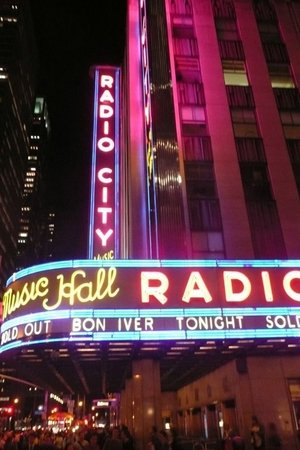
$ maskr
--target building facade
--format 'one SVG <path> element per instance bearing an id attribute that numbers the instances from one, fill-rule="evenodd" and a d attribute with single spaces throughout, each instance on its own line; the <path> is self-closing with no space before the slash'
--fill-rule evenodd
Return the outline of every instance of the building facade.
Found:
<path id="1" fill-rule="evenodd" d="M 298 259 L 300 254 L 298 231 L 300 227 L 299 179 L 300 127 L 300 5 L 298 1 L 204 0 L 128 0 L 127 47 L 124 73 L 125 117 L 124 131 L 128 146 L 128 153 L 121 166 L 130 198 L 123 202 L 126 213 L 125 236 L 123 249 L 124 257 L 170 259 L 217 259 L 239 260 Z M 183 432 L 214 439 L 221 436 L 227 426 L 238 429 L 250 445 L 251 415 L 257 415 L 264 424 L 267 433 L 268 424 L 274 421 L 282 437 L 285 449 L 299 448 L 299 371 L 298 340 L 287 343 L 284 339 L 260 345 L 258 340 L 250 339 L 250 349 L 246 350 L 235 343 L 232 348 L 242 357 L 178 391 L 176 399 L 159 406 L 170 417 L 177 409 L 174 420 Z M 124 392 L 124 404 L 129 405 L 140 396 L 134 377 Z M 213 340 L 200 347 L 199 355 L 212 357 L 219 344 Z M 291 351 L 290 356 L 280 356 L 280 345 Z M 153 386 L 152 396 L 154 404 L 158 397 Z M 123 417 L 128 416 L 128 409 L 124 406 Z M 267 354 L 257 356 L 265 347 Z"/>
<path id="2" fill-rule="evenodd" d="M 36 82 L 36 56 L 30 12 L 27 2 L 7 1 L 0 2 L 0 33 L 1 37 L 0 52 L 0 85 L 1 97 L 0 154 L 1 164 L 0 189 L 0 292 L 3 288 L 4 284 L 10 273 L 15 270 L 17 263 L 18 230 L 23 190 L 23 184 L 28 156 L 30 152 L 30 134 Z"/>
<path id="3" fill-rule="evenodd" d="M 296 258 L 299 254 L 299 244 L 295 238 L 299 225 L 299 207 L 297 153 L 299 149 L 299 58 L 296 50 L 299 37 L 299 5 L 295 2 L 253 2 L 155 1 L 143 4 L 139 12 L 135 11 L 135 2 L 129 2 L 128 42 L 126 75 L 128 87 L 134 86 L 134 96 L 129 96 L 128 106 L 130 148 L 131 174 L 141 164 L 139 204 L 149 212 L 150 257 L 223 258 Z M 134 198 L 132 202 L 133 223 L 143 220 Z M 144 149 L 144 161 L 140 161 L 139 146 Z M 183 236 L 173 249 L 174 236 Z"/>

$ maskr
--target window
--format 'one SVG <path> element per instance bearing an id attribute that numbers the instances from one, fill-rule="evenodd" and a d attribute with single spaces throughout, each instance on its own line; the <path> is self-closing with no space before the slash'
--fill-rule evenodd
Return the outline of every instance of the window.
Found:
<path id="1" fill-rule="evenodd" d="M 177 71 L 176 69 L 176 79 L 178 83 L 188 83 L 186 84 L 192 83 L 190 84 L 196 83 L 201 84 L 201 74 L 198 67 L 197 71 L 192 69 L 187 68 L 187 69 L 182 68 L 181 70 L 179 67 Z"/>
<path id="2" fill-rule="evenodd" d="M 217 18 L 235 18 L 235 10 L 233 4 L 231 0 L 214 0 L 213 3 L 213 9 L 214 17 Z"/>
<path id="3" fill-rule="evenodd" d="M 300 109 L 300 95 L 298 90 L 296 89 L 274 88 L 273 90 L 275 97 L 278 109 L 283 110 L 295 110 Z"/>
<path id="4" fill-rule="evenodd" d="M 267 21 L 269 22 L 258 22 L 258 27 L 261 39 L 263 43 L 274 42 L 281 43 L 282 41 L 280 31 L 276 22 L 271 22 Z"/>
<path id="5" fill-rule="evenodd" d="M 183 122 L 198 122 L 205 123 L 205 112 L 204 108 L 195 106 L 182 106 L 181 109 L 181 118 Z"/>
<path id="6" fill-rule="evenodd" d="M 237 138 L 236 143 L 238 158 L 240 162 L 254 162 L 252 161 L 260 162 L 264 162 L 266 161 L 263 143 L 262 139 L 254 138 Z"/>
<path id="7" fill-rule="evenodd" d="M 223 70 L 225 85 L 247 86 L 249 85 L 246 70 L 245 65 L 243 61 L 223 60 L 222 62 Z"/>
<path id="8" fill-rule="evenodd" d="M 183 139 L 184 155 L 184 159 L 188 161 L 197 160 L 208 161 L 212 161 L 212 155 L 211 142 L 210 137 L 206 136 L 184 136 Z"/>
<path id="9" fill-rule="evenodd" d="M 291 162 L 295 179 L 296 182 L 299 195 L 300 195 L 300 140 L 287 140 L 287 145 Z"/>
<path id="10" fill-rule="evenodd" d="M 291 76 L 290 66 L 287 64 L 281 64 L 269 63 L 268 65 L 270 80 L 271 78 L 271 83 L 273 88 L 294 88 L 295 86 L 292 75 Z"/>
<path id="11" fill-rule="evenodd" d="M 173 37 L 176 38 L 195 38 L 194 34 L 194 30 L 193 26 L 179 25 L 181 26 L 173 26 Z"/>
<path id="12" fill-rule="evenodd" d="M 273 43 L 269 42 L 267 43 L 263 43 L 263 47 L 265 55 L 267 62 L 274 63 L 288 63 L 289 59 L 285 44 L 281 43 Z"/>
<path id="13" fill-rule="evenodd" d="M 257 201 L 272 200 L 273 198 L 269 181 L 267 166 L 265 163 L 245 163 L 241 162 L 240 165 L 241 174 L 244 190 L 245 196 L 247 200 L 255 200 Z"/>
<path id="14" fill-rule="evenodd" d="M 268 0 L 259 0 L 255 2 L 254 1 L 255 8 L 254 6 L 255 15 L 258 21 L 276 21 L 277 20 L 275 11 L 271 5 Z"/>
<path id="15" fill-rule="evenodd" d="M 283 125 L 296 125 L 296 126 L 300 125 L 300 111 L 281 111 L 280 113 L 281 121 Z"/>
<path id="16" fill-rule="evenodd" d="M 192 239 L 192 246 L 194 258 L 201 259 L 220 259 L 224 258 L 224 248 L 223 235 L 221 231 L 192 231 L 191 235 Z"/>
<path id="17" fill-rule="evenodd" d="M 291 140 L 295 139 L 300 139 L 300 126 L 298 125 L 290 125 L 284 124 L 283 127 L 284 135 L 286 139 L 291 139 Z"/>
<path id="18" fill-rule="evenodd" d="M 235 137 L 238 138 L 258 138 L 259 136 L 259 131 L 257 127 L 256 123 L 245 123 L 239 122 L 241 123 L 233 123 L 233 128 Z"/>
<path id="19" fill-rule="evenodd" d="M 191 15 L 173 15 L 172 20 L 173 27 L 174 26 L 192 26 L 193 24 L 193 20 Z"/>
<path id="20" fill-rule="evenodd" d="M 223 40 L 230 40 L 232 41 L 239 40 L 239 35 L 236 23 L 234 19 L 230 19 L 218 18 L 215 21 L 216 28 L 218 39 Z"/>
<path id="21" fill-rule="evenodd" d="M 190 224 L 192 230 L 211 231 L 215 231 L 222 230 L 221 214 L 220 212 L 219 201 L 216 199 L 189 199 Z"/>
<path id="22" fill-rule="evenodd" d="M 219 47 L 221 59 L 243 60 L 245 59 L 244 54 L 242 42 L 238 40 L 219 40 Z"/>
<path id="23" fill-rule="evenodd" d="M 226 86 L 227 95 L 230 107 L 234 107 L 253 108 L 255 105 L 251 87 L 249 86 L 234 86 L 230 85 L 232 86 Z"/>
<path id="24" fill-rule="evenodd" d="M 190 222 L 192 230 L 221 230 L 221 219 L 218 200 L 216 198 L 215 176 L 214 175 L 213 164 L 207 162 L 205 163 L 185 163 L 185 170 L 187 185 L 187 192 L 190 214 Z"/>
<path id="25" fill-rule="evenodd" d="M 198 49 L 197 42 L 195 38 L 173 38 L 174 51 L 175 55 L 184 56 L 198 56 Z"/>
<path id="26" fill-rule="evenodd" d="M 255 111 L 251 109 L 239 108 L 232 108 L 231 111 L 231 115 L 233 123 L 256 123 L 256 118 Z"/>
<path id="27" fill-rule="evenodd" d="M 199 74 L 199 63 L 198 59 L 193 58 L 188 58 L 177 55 L 175 59 L 176 73 L 178 74 L 179 78 L 183 73 L 188 72 L 193 73 L 198 72 Z"/>
<path id="28" fill-rule="evenodd" d="M 171 0 L 171 11 L 173 14 L 177 14 L 188 15 L 192 14 L 192 8 L 191 4 L 189 0 Z"/>
<path id="29" fill-rule="evenodd" d="M 206 231 L 210 231 L 221 230 L 221 217 L 219 205 L 217 198 L 213 163 L 207 160 L 204 162 L 185 162 L 185 172 L 187 187 L 187 193 L 189 209 L 191 230 Z M 199 153 L 202 153 L 202 158 L 204 157 L 203 152 L 211 149 L 207 145 L 206 149 L 199 147 L 201 144 L 201 136 L 194 137 L 190 136 L 185 138 L 185 144 L 190 146 L 194 144 L 198 146 Z M 206 155 L 206 157 L 211 157 L 211 155 Z"/>
<path id="30" fill-rule="evenodd" d="M 179 103 L 186 105 L 187 104 L 191 104 L 204 105 L 205 103 L 204 96 L 203 87 L 204 86 L 199 83 L 196 82 L 192 83 L 180 82 L 177 84 L 178 90 Z"/>
<path id="31" fill-rule="evenodd" d="M 213 164 L 210 162 L 192 162 L 194 163 L 185 162 L 185 174 L 188 185 L 187 190 L 189 197 L 198 198 L 208 197 L 213 198 L 216 196 L 214 178 Z"/>
<path id="32" fill-rule="evenodd" d="M 286 258 L 287 256 L 278 215 L 276 204 L 274 201 L 248 201 L 247 204 L 248 215 L 252 237 L 255 256 L 257 258 L 266 258 L 270 259 L 277 258 Z"/>
<path id="33" fill-rule="evenodd" d="M 287 140 L 287 144 L 291 159 L 293 163 L 300 163 L 300 140 Z"/>
<path id="34" fill-rule="evenodd" d="M 197 199 L 208 198 L 215 198 L 215 184 L 214 180 L 202 179 L 198 179 L 200 180 L 192 180 L 194 181 L 189 180 L 187 183 L 187 187 L 188 197 L 194 200 L 197 198 Z"/>
<path id="35" fill-rule="evenodd" d="M 259 137 L 257 125 L 256 120 L 255 110 L 247 108 L 231 107 L 231 115 L 235 137 Z"/>
<path id="36" fill-rule="evenodd" d="M 186 162 L 185 165 L 186 180 L 198 182 L 202 180 L 209 181 L 214 181 L 214 177 L 213 164 L 211 163 L 190 163 Z M 214 194 L 209 194 L 210 197 L 215 196 L 215 192 L 212 193 Z M 202 196 L 202 194 L 198 192 L 197 193 L 197 197 L 198 195 Z"/>
<path id="37" fill-rule="evenodd" d="M 208 134 L 207 125 L 204 123 L 197 123 L 193 122 L 195 123 L 182 123 L 182 134 L 186 136 L 205 136 L 205 138 Z"/>

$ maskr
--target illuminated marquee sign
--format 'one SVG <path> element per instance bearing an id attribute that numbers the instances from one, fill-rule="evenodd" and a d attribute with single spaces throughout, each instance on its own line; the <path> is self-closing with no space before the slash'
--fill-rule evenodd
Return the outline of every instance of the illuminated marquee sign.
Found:
<path id="1" fill-rule="evenodd" d="M 118 189 L 119 181 L 119 109 L 120 111 L 119 99 L 120 69 L 115 67 L 97 66 L 95 72 L 93 137 L 92 162 L 91 187 L 90 214 L 89 245 L 89 258 L 110 259 L 118 257 L 118 219 L 119 213 L 118 209 L 119 193 Z"/>
<path id="2" fill-rule="evenodd" d="M 1 328 L 1 352 L 14 348 L 52 341 L 94 341 L 208 339 L 275 338 L 300 336 L 300 261 L 173 261 L 79 260 L 45 264 L 20 271 L 9 279 L 3 301 L 3 322 Z"/>

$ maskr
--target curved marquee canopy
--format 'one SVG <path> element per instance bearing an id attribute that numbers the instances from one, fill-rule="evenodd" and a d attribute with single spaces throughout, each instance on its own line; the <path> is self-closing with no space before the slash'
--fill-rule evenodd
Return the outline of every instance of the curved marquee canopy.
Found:
<path id="1" fill-rule="evenodd" d="M 300 321 L 300 261 L 260 261 L 256 260 L 232 261 L 207 261 L 109 260 L 78 260 L 74 261 L 63 261 L 34 266 L 16 273 L 8 280 L 3 300 L 3 322 L 1 328 L 1 352 L 16 348 L 27 347 L 41 343 L 85 341 L 160 341 L 173 340 L 262 338 L 291 337 L 299 335 Z"/>

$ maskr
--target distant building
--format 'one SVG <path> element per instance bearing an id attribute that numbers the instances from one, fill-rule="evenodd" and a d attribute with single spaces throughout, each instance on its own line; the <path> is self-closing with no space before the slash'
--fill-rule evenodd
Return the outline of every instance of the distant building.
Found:
<path id="1" fill-rule="evenodd" d="M 35 103 L 30 135 L 30 148 L 27 160 L 27 165 L 23 189 L 22 201 L 18 239 L 18 263 L 17 270 L 33 264 L 44 261 L 47 257 L 49 249 L 46 252 L 45 247 L 49 247 L 48 239 L 53 239 L 54 226 L 53 219 L 53 213 L 49 223 L 49 213 L 45 206 L 45 161 L 49 144 L 50 128 L 47 107 L 45 99 L 41 97 L 37 97 Z M 51 222 L 51 236 L 48 236 L 50 223 Z"/>
<path id="2" fill-rule="evenodd" d="M 18 230 L 20 213 L 22 202 L 24 176 L 31 144 L 30 138 L 36 81 L 36 54 L 29 6 L 26 1 L 3 0 L 0 4 L 0 113 L 1 117 L 0 126 L 0 158 L 1 162 L 0 187 L 0 293 L 3 288 L 6 279 L 16 268 L 17 260 Z"/>

